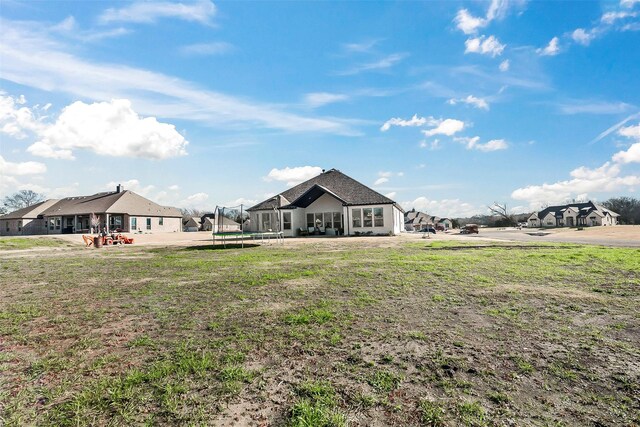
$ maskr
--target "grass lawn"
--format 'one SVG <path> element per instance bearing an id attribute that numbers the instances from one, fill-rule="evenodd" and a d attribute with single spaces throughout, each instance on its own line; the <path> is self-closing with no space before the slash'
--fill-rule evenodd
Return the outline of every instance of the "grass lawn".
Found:
<path id="1" fill-rule="evenodd" d="M 236 249 L 155 248 L 126 247 L 97 250 L 33 251 L 20 256 L 0 253 L 0 425 L 206 425 L 361 426 L 630 425 L 640 424 L 640 250 L 569 245 L 510 245 L 472 246 L 454 242 L 415 242 L 373 238 L 356 241 L 348 239 L 314 240 L 304 244 Z"/>
<path id="2" fill-rule="evenodd" d="M 60 239 L 45 237 L 34 237 L 30 238 L 12 237 L 2 237 L 0 240 L 0 250 L 25 249 L 48 247 L 69 247 L 72 245 L 68 242 Z"/>

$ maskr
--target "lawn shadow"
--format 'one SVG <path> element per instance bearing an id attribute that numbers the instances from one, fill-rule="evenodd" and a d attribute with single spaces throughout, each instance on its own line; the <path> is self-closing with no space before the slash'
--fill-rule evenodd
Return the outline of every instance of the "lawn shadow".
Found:
<path id="1" fill-rule="evenodd" d="M 259 244 L 250 243 L 246 243 L 243 245 L 239 243 L 234 243 L 230 244 L 223 245 L 223 244 L 190 246 L 184 249 L 190 251 L 209 250 L 240 249 L 246 249 L 250 248 L 259 247 Z"/>

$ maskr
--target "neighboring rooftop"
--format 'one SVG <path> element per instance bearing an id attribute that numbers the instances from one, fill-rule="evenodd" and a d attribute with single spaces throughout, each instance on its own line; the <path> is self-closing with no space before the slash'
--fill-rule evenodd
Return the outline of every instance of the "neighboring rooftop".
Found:
<path id="1" fill-rule="evenodd" d="M 295 202 L 308 192 L 327 192 L 342 201 L 344 205 L 397 204 L 392 200 L 348 176 L 336 169 L 330 169 L 313 178 L 310 179 L 287 190 L 248 209 L 249 211 L 271 209 L 283 207 Z"/>
<path id="2" fill-rule="evenodd" d="M 47 216 L 65 216 L 94 213 L 102 213 L 125 214 L 138 216 L 182 217 L 181 213 L 178 209 L 159 205 L 137 194 L 127 190 L 122 191 L 120 186 L 119 191 L 98 193 L 88 196 L 77 196 L 60 199 L 51 199 L 32 206 L 15 211 L 0 217 L 2 219 L 35 218 L 40 215 Z"/>

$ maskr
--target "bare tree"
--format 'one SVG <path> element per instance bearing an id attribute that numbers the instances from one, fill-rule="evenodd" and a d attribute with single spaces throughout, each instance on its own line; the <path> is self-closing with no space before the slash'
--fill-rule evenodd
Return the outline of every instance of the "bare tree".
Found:
<path id="1" fill-rule="evenodd" d="M 502 226 L 502 225 L 507 226 L 513 226 L 517 224 L 513 215 L 508 213 L 508 209 L 506 204 L 500 204 L 494 201 L 494 205 L 488 206 L 488 208 L 492 214 L 500 217 L 501 218 L 497 221 L 497 225 Z"/>
<path id="2" fill-rule="evenodd" d="M 10 212 L 30 206 L 41 202 L 45 199 L 44 195 L 35 192 L 31 190 L 20 190 L 12 195 L 6 196 L 3 200 L 3 205 L 6 210 Z"/>

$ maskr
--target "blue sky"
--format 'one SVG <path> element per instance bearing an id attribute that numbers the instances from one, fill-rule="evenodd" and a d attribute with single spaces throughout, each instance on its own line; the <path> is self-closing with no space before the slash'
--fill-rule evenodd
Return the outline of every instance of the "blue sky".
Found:
<path id="1" fill-rule="evenodd" d="M 571 2 L 523 1 L 451 2 L 138 2 L 19 1 L 3 0 L 0 16 L 0 197 L 27 188 L 58 198 L 109 190 L 119 183 L 162 204 L 207 209 L 220 205 L 253 204 L 325 169 L 336 168 L 404 205 L 439 215 L 460 216 L 486 212 L 486 205 L 498 201 L 519 212 L 579 197 L 604 200 L 612 196 L 635 196 L 640 182 L 640 0 Z"/>

